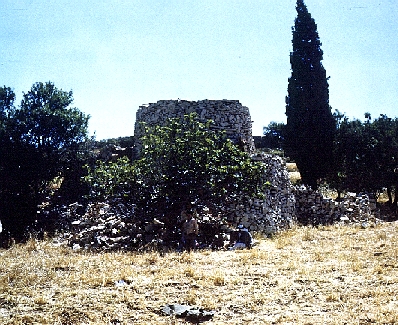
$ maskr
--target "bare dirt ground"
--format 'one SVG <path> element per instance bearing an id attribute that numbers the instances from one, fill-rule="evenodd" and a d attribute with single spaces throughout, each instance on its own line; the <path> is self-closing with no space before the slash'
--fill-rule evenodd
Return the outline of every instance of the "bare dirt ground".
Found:
<path id="1" fill-rule="evenodd" d="M 271 239 L 259 239 L 259 244 L 251 250 L 231 251 L 197 251 L 190 253 L 98 253 L 76 252 L 69 248 L 55 245 L 49 240 L 41 241 L 32 240 L 24 245 L 16 245 L 8 250 L 0 250 L 0 324 L 188 324 L 184 319 L 163 315 L 158 312 L 163 305 L 175 303 L 194 305 L 215 311 L 214 317 L 203 324 L 398 324 L 398 222 L 381 224 L 364 229 L 358 226 L 336 226 L 317 228 L 298 228 L 283 232 Z"/>

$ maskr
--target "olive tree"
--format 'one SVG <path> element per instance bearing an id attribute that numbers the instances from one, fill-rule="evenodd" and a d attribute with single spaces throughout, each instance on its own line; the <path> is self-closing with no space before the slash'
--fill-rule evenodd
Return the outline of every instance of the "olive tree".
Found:
<path id="1" fill-rule="evenodd" d="M 62 177 L 69 162 L 76 158 L 78 144 L 86 140 L 89 117 L 72 106 L 73 96 L 72 91 L 67 92 L 56 88 L 52 82 L 43 83 L 39 82 L 34 84 L 29 92 L 23 94 L 21 105 L 17 108 L 13 107 L 10 100 L 14 98 L 8 88 L 2 88 L 0 92 L 2 105 L 12 106 L 2 110 L 2 127 L 0 161 L 1 184 L 0 193 L 2 203 L 0 212 L 4 229 L 16 236 L 21 235 L 25 228 L 33 223 L 36 217 L 37 206 L 41 201 L 49 183 L 57 176 Z"/>

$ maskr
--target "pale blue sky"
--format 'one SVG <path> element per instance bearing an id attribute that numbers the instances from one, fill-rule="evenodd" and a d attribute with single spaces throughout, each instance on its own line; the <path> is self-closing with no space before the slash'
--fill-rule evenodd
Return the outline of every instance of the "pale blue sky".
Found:
<path id="1" fill-rule="evenodd" d="M 91 117 L 89 129 L 91 135 L 96 131 L 97 139 L 133 135 L 136 112 L 140 105 L 167 99 L 201 100 L 206 99 L 229 99 L 238 100 L 250 109 L 254 135 L 261 135 L 263 127 L 273 121 L 286 122 L 285 99 L 290 71 L 289 54 L 292 49 L 292 28 L 296 15 L 295 0 L 111 0 L 91 1 L 83 0 L 0 0 L 0 84 L 13 88 L 17 95 L 17 104 L 36 81 L 52 81 L 59 88 L 74 92 L 74 105 Z M 306 4 L 317 24 L 324 54 L 324 66 L 330 78 L 330 103 L 333 108 L 345 113 L 351 118 L 363 118 L 364 112 L 370 112 L 374 118 L 382 113 L 395 118 L 398 106 L 398 2 L 394 0 L 305 0 Z"/>

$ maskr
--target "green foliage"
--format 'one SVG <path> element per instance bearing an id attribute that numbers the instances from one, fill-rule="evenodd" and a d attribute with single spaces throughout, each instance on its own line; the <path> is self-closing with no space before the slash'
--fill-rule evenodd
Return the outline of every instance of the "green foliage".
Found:
<path id="1" fill-rule="evenodd" d="M 315 22 L 302 0 L 298 0 L 296 8 L 297 14 L 293 31 L 293 51 L 290 55 L 290 60 L 292 73 L 288 85 L 288 95 L 286 99 L 286 108 L 287 122 L 285 136 L 285 154 L 296 162 L 302 178 L 302 182 L 316 189 L 318 180 L 326 176 L 331 168 L 333 139 L 335 130 L 335 122 L 329 104 L 329 93 L 326 72 L 321 62 L 323 58 L 323 53 Z"/>
<path id="2" fill-rule="evenodd" d="M 50 82 L 34 84 L 29 92 L 24 94 L 19 108 L 13 107 L 14 94 L 8 87 L 0 88 L 1 118 L 2 131 L 1 135 L 0 160 L 0 198 L 3 203 L 0 208 L 0 213 L 5 230 L 18 235 L 35 220 L 37 207 L 46 191 L 47 184 L 57 176 L 63 176 L 67 168 L 77 159 L 80 143 L 86 139 L 87 131 L 88 117 L 75 108 L 69 107 L 73 100 L 72 93 L 59 90 Z"/>
<path id="3" fill-rule="evenodd" d="M 0 87 L 0 112 L 1 124 L 3 124 L 8 115 L 12 110 L 14 108 L 15 94 L 11 88 L 9 87 L 3 86 L 5 87 Z"/>
<path id="4" fill-rule="evenodd" d="M 142 140 L 142 150 L 140 154 L 140 158 L 129 165 L 127 160 L 119 160 L 115 163 L 99 163 L 95 170 L 90 170 L 88 179 L 93 186 L 93 191 L 103 197 L 112 196 L 128 196 L 144 213 L 168 222 L 172 222 L 185 206 L 189 206 L 193 202 L 210 207 L 213 213 L 218 213 L 228 201 L 236 199 L 239 195 L 261 195 L 265 185 L 261 178 L 264 171 L 264 164 L 257 162 L 253 162 L 247 153 L 243 152 L 228 139 L 224 133 L 219 133 L 208 130 L 211 122 L 203 123 L 198 121 L 196 113 L 179 118 L 170 119 L 165 126 L 146 127 L 146 131 Z"/>
<path id="5" fill-rule="evenodd" d="M 2 144 L 8 136 L 7 131 L 9 122 L 8 117 L 11 113 L 12 115 L 14 108 L 15 94 L 11 88 L 4 86 L 5 87 L 0 87 L 0 140 Z"/>
<path id="6" fill-rule="evenodd" d="M 375 159 L 374 168 L 375 172 L 374 173 L 375 177 L 379 180 L 378 184 L 382 185 L 382 189 L 386 187 L 389 197 L 389 202 L 396 207 L 398 203 L 398 119 L 389 118 L 385 115 L 380 115 L 380 117 L 374 121 L 373 120 L 371 131 L 371 139 L 370 146 L 376 152 L 371 156 Z M 392 197 L 392 191 L 395 191 L 395 195 L 394 200 Z"/>
<path id="7" fill-rule="evenodd" d="M 95 169 L 86 164 L 86 167 L 88 172 L 84 179 L 90 185 L 90 195 L 91 199 L 100 201 L 109 199 L 111 197 L 115 197 L 128 198 L 131 194 L 131 190 L 134 186 L 135 175 L 134 174 L 134 168 L 127 157 L 123 157 L 114 162 L 105 162 L 98 160 Z"/>
<path id="8" fill-rule="evenodd" d="M 73 95 L 72 91 L 67 92 L 57 89 L 52 82 L 42 83 L 40 82 L 33 85 L 30 91 L 24 95 L 20 107 L 15 113 L 15 128 L 14 132 L 22 142 L 37 148 L 48 148 L 50 151 L 66 149 L 78 142 L 85 140 L 87 127 L 89 116 L 86 116 L 76 108 L 69 107 L 73 101 Z"/>
<path id="9" fill-rule="evenodd" d="M 262 146 L 265 148 L 274 149 L 282 149 L 284 146 L 284 141 L 286 124 L 283 123 L 271 122 L 268 126 L 263 128 Z"/>
<path id="10" fill-rule="evenodd" d="M 367 186 L 365 183 L 369 179 L 368 174 L 366 171 L 365 154 L 366 143 L 367 139 L 364 138 L 364 126 L 362 122 L 358 120 L 349 121 L 347 118 L 342 119 L 341 115 L 338 124 L 338 130 L 335 137 L 334 154 L 334 178 L 330 181 L 332 186 L 336 188 L 338 192 L 349 191 L 359 192 L 365 190 Z"/>
<path id="11" fill-rule="evenodd" d="M 357 192 L 364 191 L 376 193 L 382 191 L 385 187 L 390 194 L 390 203 L 396 205 L 397 201 L 397 196 L 395 197 L 394 202 L 391 196 L 392 190 L 397 195 L 398 181 L 398 119 L 391 119 L 384 115 L 380 115 L 380 117 L 372 122 L 369 114 L 364 115 L 367 119 L 365 122 L 355 119 L 351 121 L 347 118 L 340 114 L 336 114 L 338 125 L 334 148 L 334 172 L 330 178 L 331 185 L 341 191 L 353 191 Z"/>

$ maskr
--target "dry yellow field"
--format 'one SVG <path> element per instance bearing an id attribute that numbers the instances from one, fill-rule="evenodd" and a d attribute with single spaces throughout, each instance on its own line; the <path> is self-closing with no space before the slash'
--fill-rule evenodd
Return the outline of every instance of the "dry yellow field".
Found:
<path id="1" fill-rule="evenodd" d="M 213 319 L 203 324 L 398 324 L 398 223 L 383 223 L 372 228 L 363 229 L 353 226 L 336 226 L 317 228 L 297 228 L 281 233 L 271 239 L 262 239 L 252 250 L 230 251 L 198 251 L 190 253 L 99 253 L 75 252 L 68 248 L 55 246 L 51 241 L 30 241 L 24 245 L 16 245 L 8 250 L 0 250 L 0 324 L 185 324 L 186 320 L 159 314 L 160 307 L 169 303 L 179 303 L 199 306 L 216 311 Z"/>

